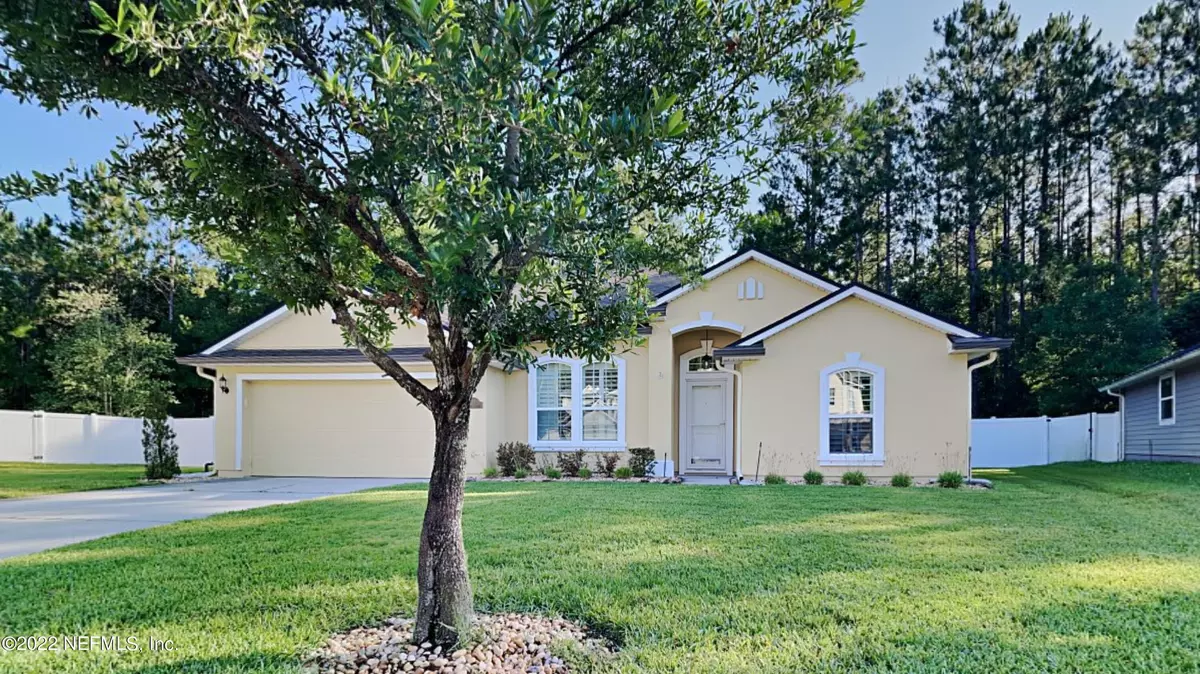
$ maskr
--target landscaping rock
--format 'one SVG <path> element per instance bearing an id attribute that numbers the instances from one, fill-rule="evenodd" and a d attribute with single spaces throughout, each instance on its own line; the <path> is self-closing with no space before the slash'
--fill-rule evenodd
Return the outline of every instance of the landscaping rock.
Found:
<path id="1" fill-rule="evenodd" d="M 542 674 L 564 674 L 571 671 L 566 663 L 551 653 L 551 645 L 572 642 L 587 653 L 600 656 L 611 654 L 609 647 L 601 640 L 589 637 L 584 627 L 566 619 L 520 614 L 480 615 L 471 634 L 476 639 L 447 654 L 440 647 L 434 648 L 427 642 L 418 646 L 411 644 L 412 620 L 399 617 L 388 619 L 383 626 L 358 628 L 332 637 L 304 663 L 305 672 L 324 674 L 395 674 L 403 671 L 421 674 L 473 674 L 477 673 L 512 674 L 535 672 Z"/>

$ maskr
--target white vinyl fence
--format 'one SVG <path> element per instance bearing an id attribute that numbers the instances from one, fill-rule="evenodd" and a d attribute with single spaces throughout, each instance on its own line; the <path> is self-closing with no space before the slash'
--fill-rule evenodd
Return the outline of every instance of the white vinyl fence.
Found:
<path id="1" fill-rule="evenodd" d="M 0 461 L 39 461 L 47 463 L 140 464 L 144 462 L 141 441 L 143 419 L 94 415 L 0 410 Z M 176 434 L 180 466 L 201 466 L 214 461 L 214 419 L 210 418 L 169 419 Z"/>
<path id="2" fill-rule="evenodd" d="M 1059 418 L 1041 417 L 976 419 L 971 421 L 971 468 L 1015 467 L 1088 460 L 1111 462 L 1120 461 L 1120 426 L 1118 413 L 1091 413 Z"/>

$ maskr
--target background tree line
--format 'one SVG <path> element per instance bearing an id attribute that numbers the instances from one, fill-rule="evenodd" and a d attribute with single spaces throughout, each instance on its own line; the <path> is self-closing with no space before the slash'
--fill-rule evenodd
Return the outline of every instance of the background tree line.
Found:
<path id="1" fill-rule="evenodd" d="M 1200 342 L 1200 0 L 1164 0 L 1138 20 L 1134 37 L 1119 47 L 1104 42 L 1085 16 L 1052 15 L 1043 27 L 1023 37 L 1009 5 L 969 0 L 934 25 L 935 41 L 924 72 L 861 103 L 833 108 L 818 131 L 792 146 L 772 178 L 760 210 L 735 227 L 735 247 L 760 246 L 797 263 L 845 279 L 861 281 L 935 313 L 957 319 L 982 332 L 1016 339 L 997 365 L 977 373 L 976 415 L 1069 414 L 1113 406 L 1096 388 L 1178 348 Z"/>
<path id="2" fill-rule="evenodd" d="M 250 289 L 231 261 L 219 261 L 191 237 L 184 226 L 155 216 L 145 200 L 136 198 L 101 165 L 85 171 L 68 171 L 66 179 L 6 177 L 0 184 L 0 193 L 11 199 L 35 197 L 61 188 L 69 204 L 69 217 L 19 218 L 0 204 L 0 409 L 29 409 L 128 416 L 155 416 L 164 412 L 183 417 L 211 414 L 211 389 L 208 383 L 173 362 L 173 356 L 192 353 L 224 337 L 276 305 L 272 299 Z"/>

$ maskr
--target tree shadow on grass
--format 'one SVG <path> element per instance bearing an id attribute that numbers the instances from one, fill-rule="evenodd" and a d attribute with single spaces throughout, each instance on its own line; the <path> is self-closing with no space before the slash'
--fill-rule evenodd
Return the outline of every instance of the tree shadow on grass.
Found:
<path id="1" fill-rule="evenodd" d="M 1113 502 L 1094 492 L 1045 490 L 1030 500 L 1023 489 L 962 493 L 928 490 L 789 488 L 779 490 L 621 485 L 471 485 L 463 512 L 478 609 L 540 612 L 580 619 L 627 648 L 624 664 L 673 671 L 779 670 L 890 671 L 917 671 L 922 657 L 951 658 L 950 646 L 1001 671 L 1012 616 L 1050 616 L 1077 596 L 1101 615 L 1112 611 L 1111 600 L 1095 594 L 1106 577 L 1072 578 L 1068 567 L 1120 569 L 1120 561 L 1144 555 L 1175 556 L 1186 574 L 1199 554 L 1195 522 L 1149 522 L 1162 514 L 1142 503 Z M 251 671 L 297 661 L 328 634 L 412 611 L 416 550 L 424 497 L 419 488 L 403 488 L 238 513 L 112 537 L 0 565 L 0 629 L 9 634 L 135 630 L 184 639 L 188 650 L 162 665 L 123 661 L 119 666 L 137 671 Z M 1036 639 L 1023 642 L 1033 658 L 1058 653 Z M 1175 606 L 1181 620 L 1197 620 L 1200 609 L 1186 602 Z M 1116 598 L 1160 591 L 1153 583 L 1125 588 Z M 1141 650 L 1123 647 L 1098 657 L 1131 657 Z M 1173 573 L 1130 564 L 1130 573 Z"/>

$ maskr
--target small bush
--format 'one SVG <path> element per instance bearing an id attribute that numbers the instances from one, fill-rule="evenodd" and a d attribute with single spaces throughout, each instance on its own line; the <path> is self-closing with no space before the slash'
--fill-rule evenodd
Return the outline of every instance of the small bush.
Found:
<path id="1" fill-rule="evenodd" d="M 947 471 L 940 474 L 937 479 L 938 487 L 954 489 L 960 488 L 963 485 L 964 479 L 962 474 L 956 471 Z"/>
<path id="2" fill-rule="evenodd" d="M 559 454 L 557 460 L 558 469 L 562 471 L 562 474 L 568 477 L 578 477 L 580 470 L 585 469 L 585 453 L 582 449 L 577 451 L 563 453 Z"/>
<path id="3" fill-rule="evenodd" d="M 543 473 L 546 477 L 552 480 L 558 479 L 562 477 L 562 471 L 554 466 L 549 466 L 543 469 Z"/>
<path id="4" fill-rule="evenodd" d="M 515 476 L 517 471 L 523 469 L 528 473 L 532 468 L 535 462 L 535 454 L 533 448 L 525 442 L 508 442 L 500 444 L 497 451 L 497 462 L 501 473 L 506 476 Z"/>
<path id="5" fill-rule="evenodd" d="M 647 473 L 651 464 L 655 461 L 655 454 L 653 449 L 648 447 L 639 447 L 629 449 L 631 455 L 629 461 L 629 466 L 634 476 L 640 477 L 644 477 Z"/>
<path id="6" fill-rule="evenodd" d="M 912 478 L 909 474 L 901 472 L 893 475 L 890 480 L 891 486 L 901 488 L 909 488 L 912 484 Z"/>
<path id="7" fill-rule="evenodd" d="M 484 468 L 483 473 L 483 477 L 488 478 L 495 478 L 500 475 L 500 471 L 495 467 L 489 466 Z"/>
<path id="8" fill-rule="evenodd" d="M 843 474 L 841 478 L 841 484 L 853 486 L 862 486 L 867 484 L 867 476 L 861 471 L 850 471 Z"/>
<path id="9" fill-rule="evenodd" d="M 175 440 L 175 433 L 165 417 L 144 419 L 142 438 L 145 466 L 145 474 L 147 479 L 169 479 L 180 473 L 178 461 L 178 447 Z"/>
<path id="10" fill-rule="evenodd" d="M 814 470 L 809 470 L 802 476 L 806 485 L 821 485 L 824 481 L 824 477 L 822 473 Z"/>
<path id="11" fill-rule="evenodd" d="M 581 467 L 577 473 L 577 477 L 584 479 L 589 479 L 593 476 L 592 470 L 586 467 Z"/>
<path id="12" fill-rule="evenodd" d="M 632 469 L 627 466 L 623 466 L 618 468 L 614 472 L 614 476 L 618 479 L 628 479 L 632 478 L 634 474 Z"/>
<path id="13" fill-rule="evenodd" d="M 526 479 L 529 475 L 529 470 L 522 468 L 515 470 L 512 476 L 518 479 Z"/>
<path id="14" fill-rule="evenodd" d="M 596 472 L 606 477 L 613 477 L 615 471 L 620 460 L 620 456 L 618 453 L 610 452 L 597 455 L 596 459 L 595 468 Z"/>
<path id="15" fill-rule="evenodd" d="M 783 485 L 788 483 L 784 476 L 774 473 L 770 473 L 765 476 L 764 483 L 767 485 Z"/>

